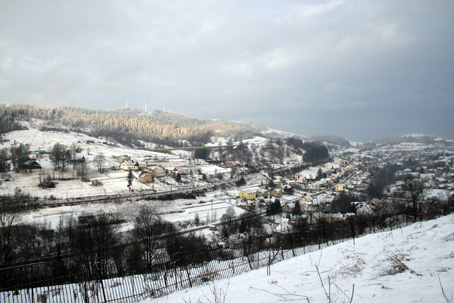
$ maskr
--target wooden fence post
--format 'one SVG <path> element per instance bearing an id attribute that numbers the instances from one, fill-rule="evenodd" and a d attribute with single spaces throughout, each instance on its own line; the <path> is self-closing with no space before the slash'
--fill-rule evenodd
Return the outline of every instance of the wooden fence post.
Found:
<path id="1" fill-rule="evenodd" d="M 246 245 L 244 241 L 244 239 L 242 240 L 243 244 L 244 252 L 246 255 L 249 265 L 249 266 L 251 270 L 253 269 L 252 266 L 251 261 L 249 257 L 249 255 L 247 251 Z"/>
<path id="2" fill-rule="evenodd" d="M 108 302 L 107 301 L 105 290 L 103 283 L 101 268 L 101 264 L 98 260 L 97 267 L 99 279 L 102 289 L 103 294 L 104 302 Z"/>
<path id="3" fill-rule="evenodd" d="M 32 295 L 32 303 L 34 303 L 34 282 L 33 284 L 34 280 L 34 272 L 33 268 L 34 268 L 32 264 L 31 266 L 31 273 L 32 285 L 31 289 Z"/>
<path id="4" fill-rule="evenodd" d="M 184 264 L 187 274 L 189 282 L 191 288 L 193 287 L 190 275 L 187 264 L 187 261 L 186 263 L 184 252 L 182 247 L 180 247 L 181 250 L 182 260 Z"/>
<path id="5" fill-rule="evenodd" d="M 294 257 L 296 256 L 294 250 L 293 242 L 292 241 L 288 225 L 287 228 L 287 229 L 290 243 L 293 256 Z"/>

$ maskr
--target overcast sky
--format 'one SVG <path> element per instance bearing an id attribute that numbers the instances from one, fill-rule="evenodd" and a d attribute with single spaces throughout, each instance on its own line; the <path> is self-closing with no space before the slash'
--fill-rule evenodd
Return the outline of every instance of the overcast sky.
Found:
<path id="1" fill-rule="evenodd" d="M 378 137 L 417 133 L 437 134 L 452 138 L 454 133 L 454 1 L 383 0 L 281 1 L 276 0 L 124 1 L 0 1 L 0 103 L 18 102 L 46 106 L 75 106 L 94 109 L 111 109 L 123 107 L 128 98 L 129 107 L 149 110 L 163 108 L 196 117 L 236 120 L 259 123 L 277 129 L 305 135 L 334 134 L 350 140 L 370 140 Z"/>

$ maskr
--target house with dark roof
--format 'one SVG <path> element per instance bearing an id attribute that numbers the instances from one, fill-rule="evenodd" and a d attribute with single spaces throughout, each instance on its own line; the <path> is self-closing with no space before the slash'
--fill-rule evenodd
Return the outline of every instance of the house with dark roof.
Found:
<path id="1" fill-rule="evenodd" d="M 24 167 L 25 169 L 30 171 L 30 172 L 35 169 L 42 169 L 41 165 L 35 160 L 29 160 L 24 163 Z"/>

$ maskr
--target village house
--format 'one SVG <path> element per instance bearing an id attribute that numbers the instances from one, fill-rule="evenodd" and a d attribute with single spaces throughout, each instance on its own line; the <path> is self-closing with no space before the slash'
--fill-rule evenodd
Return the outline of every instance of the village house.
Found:
<path id="1" fill-rule="evenodd" d="M 136 166 L 138 170 L 142 170 L 147 168 L 147 163 L 145 162 L 141 162 L 137 161 L 135 165 Z"/>
<path id="2" fill-rule="evenodd" d="M 272 230 L 271 232 L 276 235 L 282 234 L 286 235 L 291 231 L 293 231 L 293 227 L 291 226 L 289 218 L 277 217 L 276 218 L 273 225 L 272 226 Z"/>
<path id="3" fill-rule="evenodd" d="M 254 211 L 255 207 L 255 201 L 251 200 L 246 200 L 245 202 L 241 202 L 237 205 L 240 207 L 248 211 Z"/>
<path id="4" fill-rule="evenodd" d="M 366 216 L 373 215 L 377 209 L 377 207 L 373 202 L 369 201 L 370 202 L 363 203 L 359 203 L 359 205 L 357 205 L 357 215 L 364 215 Z"/>
<path id="5" fill-rule="evenodd" d="M 154 182 L 154 179 L 150 171 L 146 170 L 141 172 L 138 178 L 139 181 L 143 183 L 150 183 Z"/>
<path id="6" fill-rule="evenodd" d="M 308 213 L 307 220 L 309 224 L 317 224 L 323 221 L 329 223 L 340 222 L 345 220 L 349 217 L 348 216 L 343 214 L 337 213 L 339 214 L 331 214 L 333 213 L 328 214 L 320 212 L 316 212 L 318 213 Z"/>
<path id="7" fill-rule="evenodd" d="M 316 183 L 312 183 L 309 185 L 309 189 L 314 190 L 320 190 L 321 188 L 321 184 L 317 182 Z"/>
<path id="8" fill-rule="evenodd" d="M 175 176 L 179 174 L 181 175 L 185 175 L 189 174 L 189 170 L 183 167 L 175 167 L 172 171 L 173 175 Z"/>
<path id="9" fill-rule="evenodd" d="M 283 189 L 277 187 L 271 191 L 270 196 L 277 198 L 278 198 L 282 197 L 283 193 Z"/>
<path id="10" fill-rule="evenodd" d="M 358 186 L 362 184 L 362 179 L 359 177 L 354 177 L 356 178 L 352 178 L 350 181 L 350 184 L 354 186 Z"/>
<path id="11" fill-rule="evenodd" d="M 311 196 L 307 194 L 304 194 L 299 201 L 300 203 L 305 202 L 312 202 L 313 200 Z"/>
<path id="12" fill-rule="evenodd" d="M 178 176 L 176 175 L 180 174 L 180 170 L 176 167 L 172 170 L 174 176 Z"/>
<path id="13" fill-rule="evenodd" d="M 256 192 L 253 192 L 241 191 L 238 196 L 240 199 L 245 200 L 252 200 L 256 199 Z"/>
<path id="14" fill-rule="evenodd" d="M 343 184 L 337 184 L 335 188 L 335 189 L 337 192 L 341 192 L 345 191 L 345 188 Z"/>
<path id="15" fill-rule="evenodd" d="M 24 167 L 25 169 L 30 171 L 30 172 L 35 169 L 42 169 L 41 165 L 35 160 L 29 160 L 24 163 Z"/>
<path id="16" fill-rule="evenodd" d="M 306 177 L 300 174 L 295 174 L 295 180 L 300 183 L 305 183 L 306 181 Z"/>
<path id="17" fill-rule="evenodd" d="M 157 167 L 151 171 L 152 176 L 156 178 L 160 178 L 165 177 L 165 173 L 164 169 L 160 167 Z"/>
<path id="18" fill-rule="evenodd" d="M 347 218 L 346 215 L 338 213 L 339 214 L 329 214 L 328 219 L 328 223 L 340 222 L 345 220 Z"/>
<path id="19" fill-rule="evenodd" d="M 272 202 L 268 200 L 268 201 L 263 200 L 265 199 L 260 199 L 258 205 L 259 203 L 259 207 L 266 207 L 270 205 L 271 203 Z"/>
<path id="20" fill-rule="evenodd" d="M 435 185 L 439 188 L 445 188 L 447 184 L 447 180 L 445 178 L 441 177 L 438 177 L 434 179 L 434 181 Z"/>
<path id="21" fill-rule="evenodd" d="M 260 199 L 268 198 L 268 193 L 267 191 L 263 191 L 257 190 L 256 192 L 256 196 L 259 200 Z"/>
<path id="22" fill-rule="evenodd" d="M 120 164 L 120 169 L 125 170 L 133 170 L 133 171 L 137 170 L 137 168 L 134 162 L 130 161 L 125 161 Z"/>

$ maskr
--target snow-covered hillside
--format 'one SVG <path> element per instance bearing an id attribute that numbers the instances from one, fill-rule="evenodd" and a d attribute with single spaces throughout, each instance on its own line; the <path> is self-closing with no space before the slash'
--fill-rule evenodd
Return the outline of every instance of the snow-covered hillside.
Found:
<path id="1" fill-rule="evenodd" d="M 142 300 L 142 303 L 161 302 L 260 302 L 264 303 L 285 302 L 429 302 L 452 302 L 454 297 L 454 214 L 434 220 L 414 224 L 404 228 L 368 236 L 329 247 L 323 250 L 297 257 L 271 266 L 270 275 L 267 275 L 267 268 L 261 268 L 233 278 L 215 281 L 203 286 L 179 291 L 163 298 Z"/>

